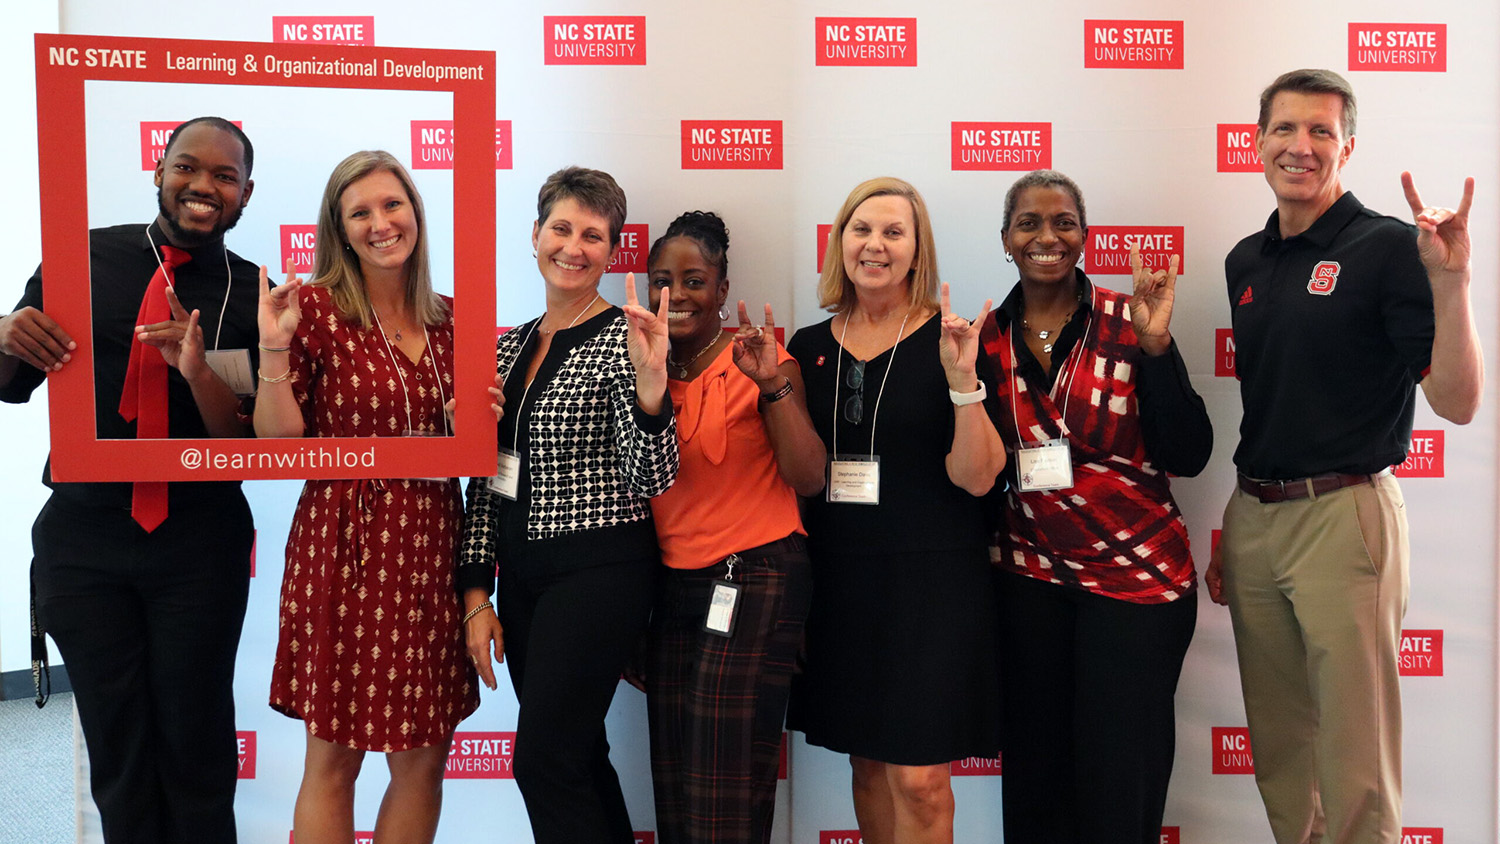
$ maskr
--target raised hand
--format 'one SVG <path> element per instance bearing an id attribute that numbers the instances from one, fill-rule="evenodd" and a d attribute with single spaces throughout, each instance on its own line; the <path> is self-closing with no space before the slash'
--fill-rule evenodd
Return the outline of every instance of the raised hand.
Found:
<path id="1" fill-rule="evenodd" d="M 751 323 L 745 301 L 739 299 L 738 306 L 739 329 L 734 336 L 732 355 L 734 362 L 743 373 L 761 386 L 774 382 L 779 386 L 783 377 L 778 368 L 778 355 L 775 337 L 775 325 L 771 305 L 767 303 L 764 309 L 764 326 L 756 326 Z"/>
<path id="2" fill-rule="evenodd" d="M 17 358 L 42 371 L 58 371 L 71 359 L 71 351 L 76 350 L 77 345 L 57 323 L 40 310 L 30 306 L 19 309 L 0 319 L 0 353 Z"/>
<path id="3" fill-rule="evenodd" d="M 940 305 L 941 327 L 939 342 L 940 359 L 946 373 L 950 389 L 960 392 L 971 392 L 978 388 L 975 370 L 981 328 L 993 305 L 991 298 L 986 300 L 979 314 L 972 322 L 951 312 L 949 284 L 943 283 L 940 289 Z"/>
<path id="4" fill-rule="evenodd" d="M 1172 341 L 1169 326 L 1175 298 L 1175 288 L 1181 255 L 1172 255 L 1167 269 L 1153 271 L 1146 268 L 1140 255 L 1138 243 L 1131 243 L 1130 260 L 1133 279 L 1133 294 L 1129 301 L 1131 319 L 1141 349 L 1148 355 L 1157 356 L 1166 353 Z"/>
<path id="5" fill-rule="evenodd" d="M 266 266 L 260 268 L 260 292 L 257 318 L 261 345 L 267 347 L 278 348 L 290 345 L 300 319 L 299 290 L 303 283 L 294 270 L 294 260 L 289 258 L 286 263 L 286 280 L 281 286 L 271 287 Z"/>
<path id="6" fill-rule="evenodd" d="M 1419 230 L 1417 239 L 1420 257 L 1429 274 L 1467 272 L 1471 255 L 1468 217 L 1476 181 L 1471 177 L 1466 179 L 1460 205 L 1456 211 L 1448 208 L 1426 206 L 1421 199 L 1410 172 L 1402 172 L 1401 179 L 1405 195 Z"/>
<path id="7" fill-rule="evenodd" d="M 636 369 L 636 383 L 638 388 L 642 377 L 666 391 L 666 354 L 671 344 L 666 335 L 667 313 L 667 297 L 661 297 L 661 305 L 654 314 L 636 299 L 636 273 L 625 273 L 625 323 L 627 327 L 627 341 L 630 352 L 630 365 Z"/>
<path id="8" fill-rule="evenodd" d="M 200 310 L 187 312 L 171 287 L 166 287 L 165 293 L 173 320 L 146 326 L 136 326 L 137 338 L 143 343 L 157 347 L 168 365 L 176 369 L 191 383 L 207 370 L 202 331 L 199 324 Z"/>

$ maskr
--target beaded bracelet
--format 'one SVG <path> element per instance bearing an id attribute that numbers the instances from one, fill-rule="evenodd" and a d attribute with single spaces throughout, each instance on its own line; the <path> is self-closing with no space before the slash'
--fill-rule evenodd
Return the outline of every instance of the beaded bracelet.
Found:
<path id="1" fill-rule="evenodd" d="M 483 611 L 483 610 L 493 608 L 493 603 L 487 600 L 471 610 L 463 617 L 463 623 L 465 624 L 470 620 Z"/>

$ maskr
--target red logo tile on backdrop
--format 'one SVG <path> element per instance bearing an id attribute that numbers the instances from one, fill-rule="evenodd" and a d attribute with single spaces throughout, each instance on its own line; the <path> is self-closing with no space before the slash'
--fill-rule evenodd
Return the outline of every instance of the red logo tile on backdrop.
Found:
<path id="1" fill-rule="evenodd" d="M 768 169 L 779 170 L 783 168 L 783 125 L 781 120 L 681 120 L 681 169 Z"/>
<path id="2" fill-rule="evenodd" d="M 971 122 L 954 121 L 951 125 L 952 170 L 967 170 L 1026 171 L 1051 167 L 1052 153 L 1052 124 L 1044 122 Z"/>
<path id="3" fill-rule="evenodd" d="M 606 273 L 645 273 L 647 269 L 647 260 L 650 241 L 648 224 L 626 224 L 621 227 L 619 251 L 614 262 L 606 269 Z"/>
<path id="4" fill-rule="evenodd" d="M 1216 126 L 1216 140 L 1217 154 L 1216 158 L 1217 172 L 1226 173 L 1263 173 L 1263 166 L 1255 146 L 1256 124 L 1221 124 Z"/>
<path id="5" fill-rule="evenodd" d="M 1002 758 L 985 758 L 971 757 L 950 762 L 950 776 L 1002 776 Z"/>
<path id="6" fill-rule="evenodd" d="M 513 779 L 512 765 L 515 731 L 505 732 L 456 732 L 445 770 L 445 779 L 473 778 L 478 779 Z"/>
<path id="7" fill-rule="evenodd" d="M 238 759 L 238 779 L 254 779 L 256 775 L 257 751 L 257 733 L 253 731 L 236 731 Z"/>
<path id="8" fill-rule="evenodd" d="M 272 16 L 273 43 L 303 43 L 372 46 L 374 42 L 374 16 Z"/>
<path id="9" fill-rule="evenodd" d="M 1214 363 L 1216 377 L 1235 377 L 1235 342 L 1232 328 L 1219 328 L 1215 330 Z"/>
<path id="10" fill-rule="evenodd" d="M 312 271 L 316 229 L 316 224 L 282 224 L 280 228 L 281 260 L 277 266 L 269 269 L 271 280 L 277 284 L 282 283 L 287 261 L 292 259 L 294 270 L 299 273 L 308 273 Z"/>
<path id="11" fill-rule="evenodd" d="M 1184 65 L 1184 21 L 1108 20 L 1084 20 L 1084 68 L 1147 69 L 1182 69 Z"/>
<path id="12" fill-rule="evenodd" d="M 174 129 L 188 118 L 180 120 L 158 121 L 141 121 L 140 126 L 142 171 L 154 171 L 156 164 L 164 155 L 167 144 Z M 231 121 L 235 126 L 243 128 L 242 121 Z"/>
<path id="13" fill-rule="evenodd" d="M 815 19 L 815 64 L 820 66 L 917 66 L 917 18 L 819 17 Z"/>
<path id="14" fill-rule="evenodd" d="M 1254 774 L 1253 759 L 1247 727 L 1211 727 L 1213 759 L 1211 773 L 1216 774 Z"/>
<path id="15" fill-rule="evenodd" d="M 1085 272 L 1096 274 L 1131 275 L 1130 250 L 1132 245 L 1138 246 L 1144 266 L 1151 269 L 1167 269 L 1172 254 L 1182 256 L 1179 262 L 1179 275 L 1186 275 L 1184 244 L 1184 226 L 1117 226 L 1095 225 L 1090 227 L 1085 252 Z"/>
<path id="16" fill-rule="evenodd" d="M 1413 430 L 1411 441 L 1406 460 L 1394 469 L 1399 477 L 1444 477 L 1445 432 L 1439 428 L 1428 430 Z"/>
<path id="17" fill-rule="evenodd" d="M 1398 658 L 1400 676 L 1443 676 L 1443 648 L 1444 630 L 1403 630 Z"/>
<path id="18" fill-rule="evenodd" d="M 544 63 L 549 65 L 646 65 L 646 18 L 642 16 L 543 16 Z"/>
<path id="19" fill-rule="evenodd" d="M 454 169 L 454 122 L 450 120 L 411 120 L 411 169 Z M 495 138 L 496 170 L 513 168 L 512 145 L 512 120 L 497 120 L 495 124 Z"/>
<path id="20" fill-rule="evenodd" d="M 1348 69 L 1366 71 L 1391 71 L 1446 72 L 1447 24 L 1397 23 L 1352 23 L 1348 23 Z"/>

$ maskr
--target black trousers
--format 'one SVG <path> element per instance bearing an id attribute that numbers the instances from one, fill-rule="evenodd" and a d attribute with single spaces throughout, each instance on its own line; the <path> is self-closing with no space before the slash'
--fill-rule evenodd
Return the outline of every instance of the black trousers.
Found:
<path id="1" fill-rule="evenodd" d="M 92 789 L 107 844 L 233 844 L 236 840 L 233 806 L 238 770 L 232 685 L 236 653 L 246 606 L 253 527 L 248 505 L 238 493 L 195 507 L 174 506 L 166 521 L 148 535 L 124 509 L 85 507 L 53 494 L 32 527 L 38 617 L 58 648 L 69 674 L 89 755 Z"/>
<path id="2" fill-rule="evenodd" d="M 657 557 L 594 566 L 555 574 L 522 575 L 502 564 L 497 589 L 497 612 L 504 631 L 506 664 L 520 702 L 512 770 L 527 810 L 536 844 L 634 844 L 634 835 L 617 775 L 610 761 L 604 721 L 623 670 L 644 633 L 652 605 Z"/>
<path id="3" fill-rule="evenodd" d="M 1113 599 L 999 570 L 995 574 L 1000 611 L 1003 718 L 1002 738 L 1004 841 L 1028 844 L 1158 844 L 1167 791 L 1175 754 L 1175 693 L 1185 653 L 1196 627 L 1197 591 L 1169 603 L 1144 605 Z"/>

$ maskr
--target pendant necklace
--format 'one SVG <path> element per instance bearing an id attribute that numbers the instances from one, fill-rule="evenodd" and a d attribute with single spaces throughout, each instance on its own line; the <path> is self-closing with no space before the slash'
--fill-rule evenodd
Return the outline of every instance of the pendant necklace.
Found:
<path id="1" fill-rule="evenodd" d="M 718 343 L 723 332 L 719 332 L 710 342 L 686 361 L 680 363 L 668 356 L 668 363 L 679 371 L 679 380 L 687 380 L 690 366 Z"/>
<path id="2" fill-rule="evenodd" d="M 1073 308 L 1061 319 L 1056 328 L 1037 330 L 1032 330 L 1029 321 L 1024 312 L 1024 300 L 1023 304 L 1022 323 L 1024 329 L 1034 334 L 1039 340 L 1043 341 L 1043 352 L 1050 355 L 1056 342 L 1055 338 L 1052 342 L 1045 342 L 1054 334 L 1058 333 L 1069 323 L 1076 312 L 1078 306 L 1081 302 L 1082 290 L 1080 289 Z"/>

